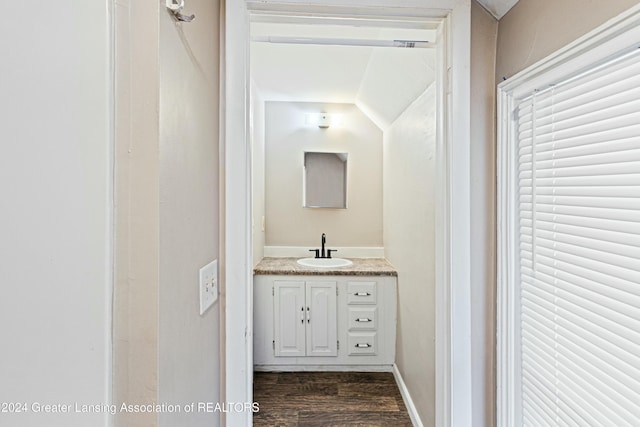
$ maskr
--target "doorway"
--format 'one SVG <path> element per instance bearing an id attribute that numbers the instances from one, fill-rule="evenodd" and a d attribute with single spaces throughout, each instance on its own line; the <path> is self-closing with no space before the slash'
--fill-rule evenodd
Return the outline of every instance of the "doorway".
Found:
<path id="1" fill-rule="evenodd" d="M 319 17 L 338 19 L 399 19 L 407 17 L 439 21 L 437 50 L 440 66 L 437 71 L 437 108 L 441 111 L 436 154 L 436 199 L 438 208 L 436 214 L 436 368 L 436 409 L 435 420 L 437 425 L 468 425 L 470 416 L 464 408 L 470 406 L 469 329 L 469 157 L 469 93 L 468 56 L 469 10 L 455 1 L 436 1 L 443 9 L 398 8 L 391 2 L 383 7 L 359 0 L 357 7 L 340 5 L 329 6 L 287 5 L 272 2 L 228 4 L 225 21 L 227 42 L 225 86 L 226 90 L 225 143 L 225 252 L 226 274 L 225 300 L 226 308 L 226 401 L 251 401 L 252 370 L 252 296 L 251 257 L 252 238 L 250 121 L 249 70 L 249 22 L 253 17 L 277 14 L 292 17 Z M 250 413 L 227 414 L 228 425 L 250 425 Z M 451 126 L 455 117 L 456 126 Z"/>

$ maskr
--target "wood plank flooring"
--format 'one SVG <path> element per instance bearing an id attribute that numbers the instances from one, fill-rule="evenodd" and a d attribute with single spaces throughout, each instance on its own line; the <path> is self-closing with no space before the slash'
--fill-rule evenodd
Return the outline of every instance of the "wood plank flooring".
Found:
<path id="1" fill-rule="evenodd" d="M 254 427 L 343 427 L 412 427 L 409 416 L 392 373 L 322 372 L 268 373 L 257 371 L 254 375 L 254 401 L 259 402 L 259 412 L 254 413 Z"/>

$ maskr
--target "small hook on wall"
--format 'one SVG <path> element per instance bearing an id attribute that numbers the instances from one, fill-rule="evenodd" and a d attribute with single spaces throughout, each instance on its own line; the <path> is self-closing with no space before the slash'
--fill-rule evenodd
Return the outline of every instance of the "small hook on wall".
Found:
<path id="1" fill-rule="evenodd" d="M 178 21 L 187 22 L 191 22 L 195 18 L 194 14 L 188 16 L 181 13 L 184 7 L 184 0 L 166 0 L 166 7 L 171 11 L 174 16 Z"/>

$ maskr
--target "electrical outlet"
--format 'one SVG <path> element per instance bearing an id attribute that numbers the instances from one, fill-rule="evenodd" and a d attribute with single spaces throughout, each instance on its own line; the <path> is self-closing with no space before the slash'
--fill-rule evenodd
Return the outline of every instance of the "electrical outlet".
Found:
<path id="1" fill-rule="evenodd" d="M 203 315 L 210 306 L 214 304 L 218 297 L 218 261 L 215 260 L 200 269 L 199 278 L 200 311 L 200 315 Z"/>

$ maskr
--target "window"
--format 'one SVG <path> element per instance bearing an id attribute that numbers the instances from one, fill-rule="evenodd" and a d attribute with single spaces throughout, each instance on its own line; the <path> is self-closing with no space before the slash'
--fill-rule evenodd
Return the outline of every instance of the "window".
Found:
<path id="1" fill-rule="evenodd" d="M 640 426 L 640 48 L 625 46 L 615 54 L 593 59 L 581 55 L 558 66 L 552 65 L 542 72 L 529 72 L 534 84 L 516 82 L 502 92 L 500 112 L 504 120 L 501 138 L 500 209 L 499 289 L 498 404 L 499 426 L 589 425 Z"/>

